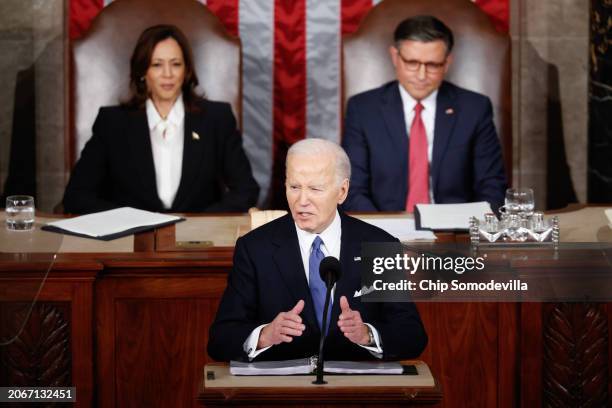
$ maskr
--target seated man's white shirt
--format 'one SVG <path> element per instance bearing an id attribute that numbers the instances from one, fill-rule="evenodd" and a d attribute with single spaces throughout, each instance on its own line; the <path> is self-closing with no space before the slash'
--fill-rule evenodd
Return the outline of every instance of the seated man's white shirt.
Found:
<path id="1" fill-rule="evenodd" d="M 334 219 L 330 225 L 320 234 L 315 234 L 302 230 L 296 225 L 297 236 L 307 281 L 309 284 L 309 260 L 313 242 L 318 235 L 323 242 L 320 248 L 325 256 L 332 256 L 340 260 L 341 236 L 341 219 L 337 210 Z M 247 354 L 249 359 L 253 359 L 258 355 L 272 347 L 270 346 L 257 350 L 257 345 L 261 330 L 268 324 L 263 324 L 254 329 L 244 343 L 243 348 Z M 371 329 L 374 336 L 375 346 L 359 346 L 369 350 L 376 358 L 382 358 L 382 348 L 380 344 L 379 334 L 373 326 L 364 322 Z M 332 290 L 331 297 L 333 300 L 335 289 L 335 284 Z M 330 308 L 333 306 L 330 301 Z M 329 324 L 338 324 L 336 322 Z"/>
<path id="2" fill-rule="evenodd" d="M 181 94 L 177 99 L 165 120 L 160 116 L 151 99 L 146 100 L 146 111 L 156 177 L 156 185 L 159 198 L 166 209 L 171 208 L 179 187 L 181 179 L 184 141 L 184 119 L 185 115 L 183 99 Z"/>

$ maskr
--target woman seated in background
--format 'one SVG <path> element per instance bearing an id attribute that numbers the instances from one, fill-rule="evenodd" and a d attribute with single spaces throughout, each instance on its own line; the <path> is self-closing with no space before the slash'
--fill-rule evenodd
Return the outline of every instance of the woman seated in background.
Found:
<path id="1" fill-rule="evenodd" d="M 127 102 L 119 106 L 101 108 L 93 126 L 93 135 L 84 148 L 67 185 L 63 201 L 65 213 L 90 213 L 118 207 L 127 206 L 153 211 L 182 212 L 243 212 L 256 203 L 259 188 L 252 175 L 250 164 L 244 152 L 236 121 L 229 104 L 206 100 L 194 93 L 198 82 L 193 63 L 192 51 L 185 36 L 177 27 L 170 25 L 157 25 L 147 29 L 141 34 L 131 58 L 130 84 L 132 95 Z"/>

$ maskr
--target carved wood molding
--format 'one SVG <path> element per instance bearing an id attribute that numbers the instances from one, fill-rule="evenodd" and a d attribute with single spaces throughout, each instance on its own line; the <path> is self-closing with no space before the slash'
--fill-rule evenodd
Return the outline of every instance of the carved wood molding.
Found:
<path id="1" fill-rule="evenodd" d="M 1 320 L 4 326 L 0 331 L 0 337 L 5 340 L 19 334 L 14 341 L 0 349 L 0 379 L 3 384 L 15 386 L 67 386 L 71 384 L 71 355 L 69 314 L 70 308 L 68 303 L 40 303 L 35 305 L 21 333 L 19 332 L 30 307 L 29 303 L 5 303 L 0 306 Z"/>
<path id="2" fill-rule="evenodd" d="M 597 304 L 576 303 L 572 304 L 553 304 L 548 313 L 544 312 L 544 320 L 543 391 L 543 407 L 607 407 L 609 378 L 608 371 L 609 358 L 608 353 L 608 320 L 605 306 Z"/>

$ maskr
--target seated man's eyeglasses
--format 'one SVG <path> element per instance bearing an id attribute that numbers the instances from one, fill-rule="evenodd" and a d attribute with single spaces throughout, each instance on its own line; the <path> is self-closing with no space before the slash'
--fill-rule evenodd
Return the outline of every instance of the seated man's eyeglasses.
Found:
<path id="1" fill-rule="evenodd" d="M 434 74 L 442 72 L 446 63 L 446 58 L 441 62 L 424 62 L 416 60 L 409 60 L 404 58 L 398 50 L 396 50 L 398 55 L 402 61 L 405 67 L 409 71 L 414 72 L 419 70 L 423 64 L 427 73 Z"/>

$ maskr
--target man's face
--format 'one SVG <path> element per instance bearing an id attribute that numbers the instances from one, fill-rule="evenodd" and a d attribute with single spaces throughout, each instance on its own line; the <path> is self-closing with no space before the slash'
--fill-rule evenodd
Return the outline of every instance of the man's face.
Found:
<path id="1" fill-rule="evenodd" d="M 425 42 L 409 40 L 400 41 L 399 49 L 392 45 L 389 50 L 394 67 L 395 67 L 397 79 L 407 92 L 416 100 L 422 100 L 438 89 L 444 78 L 452 59 L 451 55 L 447 55 L 445 43 L 441 40 L 437 40 L 429 42 Z"/>
<path id="2" fill-rule="evenodd" d="M 286 176 L 286 196 L 293 219 L 300 229 L 313 233 L 320 233 L 328 227 L 334 219 L 337 205 L 345 201 L 348 191 L 349 180 L 345 179 L 339 185 L 335 173 L 335 160 L 332 154 L 326 154 L 321 156 L 297 154 L 290 154 L 287 159 Z"/>

